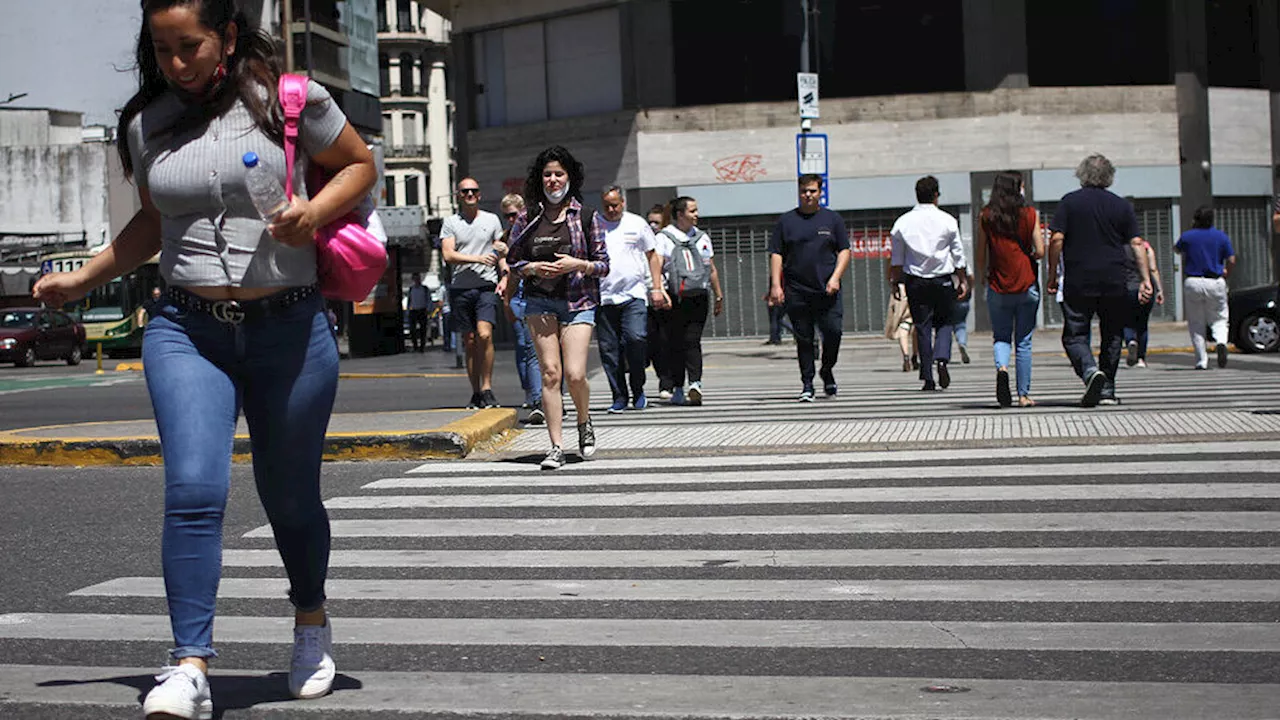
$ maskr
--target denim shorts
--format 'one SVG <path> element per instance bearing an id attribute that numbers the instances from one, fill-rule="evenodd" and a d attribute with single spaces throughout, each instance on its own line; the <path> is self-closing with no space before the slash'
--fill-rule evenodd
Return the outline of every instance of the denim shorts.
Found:
<path id="1" fill-rule="evenodd" d="M 561 325 L 585 324 L 595 326 L 595 308 L 574 311 L 570 309 L 567 299 L 561 298 L 549 298 L 526 295 L 526 303 L 525 316 L 529 317 L 537 315 L 550 315 L 555 316 Z"/>

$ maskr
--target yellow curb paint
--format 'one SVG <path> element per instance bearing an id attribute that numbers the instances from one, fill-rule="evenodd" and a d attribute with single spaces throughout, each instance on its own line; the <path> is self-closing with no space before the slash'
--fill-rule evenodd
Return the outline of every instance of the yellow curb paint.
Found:
<path id="1" fill-rule="evenodd" d="M 466 377 L 465 373 L 339 373 L 339 379 L 393 379 L 416 378 L 451 378 Z"/>
<path id="2" fill-rule="evenodd" d="M 131 371 L 136 372 L 141 372 L 144 368 L 142 362 L 138 362 L 134 363 L 118 363 L 115 369 L 118 372 L 127 372 Z"/>
<path id="3" fill-rule="evenodd" d="M 491 408 L 477 411 L 470 416 L 450 423 L 439 429 L 443 432 L 452 432 L 462 437 L 468 452 L 479 442 L 507 429 L 513 428 L 516 423 L 517 414 L 514 409 L 504 408 Z"/>
<path id="4" fill-rule="evenodd" d="M 18 435 L 23 432 L 89 425 L 103 425 L 107 422 L 55 426 L 0 432 L 0 465 L 81 466 L 157 466 L 163 463 L 163 457 L 157 453 L 122 458 L 113 450 L 101 447 L 71 447 L 77 444 L 128 442 L 157 440 L 156 436 L 114 437 L 67 437 L 35 439 Z M 328 434 L 327 440 L 369 437 L 414 437 L 429 433 L 452 433 L 461 440 L 463 458 L 478 445 L 515 427 L 517 414 L 514 409 L 495 408 L 476 411 L 470 416 L 435 428 L 392 432 L 353 432 Z M 353 447 L 326 449 L 323 456 L 324 461 L 383 461 L 458 458 L 455 453 L 436 450 L 411 449 L 393 439 L 389 442 Z M 251 461 L 251 454 L 233 454 L 233 463 L 243 463 Z M 248 435 L 238 434 L 236 440 L 248 440 Z M 445 409 L 426 412 L 457 412 Z"/>

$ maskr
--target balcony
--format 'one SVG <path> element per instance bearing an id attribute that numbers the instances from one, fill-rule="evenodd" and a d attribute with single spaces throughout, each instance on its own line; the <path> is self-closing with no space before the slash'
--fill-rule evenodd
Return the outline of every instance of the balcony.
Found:
<path id="1" fill-rule="evenodd" d="M 450 27 L 437 16 L 426 16 L 422 18 L 423 22 L 416 22 L 410 13 L 398 13 L 395 18 L 380 17 L 378 23 L 378 37 L 379 43 L 419 45 L 427 45 L 431 44 L 444 45 L 449 43 Z"/>
<path id="2" fill-rule="evenodd" d="M 390 88 L 383 87 L 381 99 L 385 104 L 414 105 L 426 105 L 429 101 L 424 88 L 417 91 L 404 92 L 401 86 L 397 85 Z"/>
<path id="3" fill-rule="evenodd" d="M 407 160 L 423 162 L 429 162 L 430 158 L 430 150 L 429 146 L 423 145 L 383 145 L 383 151 L 384 155 L 387 160 Z"/>

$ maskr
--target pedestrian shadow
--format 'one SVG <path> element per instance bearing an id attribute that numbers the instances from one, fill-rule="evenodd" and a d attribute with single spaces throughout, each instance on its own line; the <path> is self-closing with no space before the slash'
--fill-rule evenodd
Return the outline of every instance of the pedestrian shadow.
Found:
<path id="1" fill-rule="evenodd" d="M 214 719 L 222 718 L 225 711 L 249 709 L 260 704 L 295 701 L 288 688 L 288 672 L 273 672 L 265 675 L 210 674 L 209 681 L 215 708 Z M 116 684 L 135 689 L 138 694 L 137 701 L 140 706 L 155 683 L 154 675 L 149 674 L 100 678 L 88 680 L 51 680 L 39 683 L 38 687 L 56 688 L 102 684 Z M 332 688 L 334 693 L 363 689 L 363 683 L 354 677 L 340 673 L 336 675 Z"/>
<path id="2" fill-rule="evenodd" d="M 496 461 L 500 463 L 519 465 L 539 465 L 546 456 L 544 452 L 536 454 L 529 454 L 512 457 L 503 458 Z M 564 466 L 576 465 L 588 462 L 575 453 L 566 452 Z"/>

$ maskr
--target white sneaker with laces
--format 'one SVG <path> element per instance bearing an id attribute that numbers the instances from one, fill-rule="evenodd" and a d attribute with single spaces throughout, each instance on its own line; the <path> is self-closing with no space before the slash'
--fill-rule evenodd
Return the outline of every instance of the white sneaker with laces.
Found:
<path id="1" fill-rule="evenodd" d="M 324 696 L 330 692 L 336 673 L 336 668 L 332 655 L 332 636 L 330 619 L 326 617 L 325 624 L 321 626 L 311 626 L 299 625 L 294 628 L 294 648 L 289 677 L 289 688 L 292 695 L 300 699 L 312 699 Z"/>
<path id="2" fill-rule="evenodd" d="M 204 673 L 190 663 L 165 668 L 164 672 L 156 676 L 157 685 L 147 695 L 143 704 L 143 711 L 146 718 L 182 718 L 186 720 L 212 720 L 213 708 L 208 681 Z"/>

